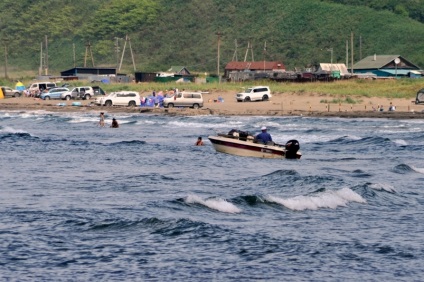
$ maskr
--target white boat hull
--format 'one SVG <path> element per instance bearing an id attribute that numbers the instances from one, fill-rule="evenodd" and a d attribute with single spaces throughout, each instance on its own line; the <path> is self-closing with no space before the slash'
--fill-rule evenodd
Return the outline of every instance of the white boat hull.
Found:
<path id="1" fill-rule="evenodd" d="M 285 159 L 283 158 L 300 159 L 302 153 L 298 152 L 294 154 L 288 154 L 287 150 L 284 146 L 276 145 L 267 145 L 255 143 L 251 140 L 241 140 L 236 137 L 229 137 L 221 135 L 216 136 L 209 136 L 208 138 L 217 152 L 225 153 L 234 155 L 247 157 L 266 158 Z"/>

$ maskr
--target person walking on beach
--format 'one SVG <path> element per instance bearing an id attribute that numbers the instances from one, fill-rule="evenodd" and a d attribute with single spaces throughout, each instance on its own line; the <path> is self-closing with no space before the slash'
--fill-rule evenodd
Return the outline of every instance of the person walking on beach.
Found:
<path id="1" fill-rule="evenodd" d="M 103 112 L 101 112 L 100 115 L 99 125 L 100 127 L 104 127 L 105 125 L 105 117 Z"/>
<path id="2" fill-rule="evenodd" d="M 114 117 L 112 120 L 112 123 L 110 127 L 113 128 L 119 128 L 119 125 L 116 119 Z"/>

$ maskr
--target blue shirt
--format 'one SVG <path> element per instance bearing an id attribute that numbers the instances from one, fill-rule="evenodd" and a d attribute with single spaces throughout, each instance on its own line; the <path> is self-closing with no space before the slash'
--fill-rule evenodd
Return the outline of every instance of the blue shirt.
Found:
<path id="1" fill-rule="evenodd" d="M 268 141 L 272 141 L 272 138 L 270 134 L 266 132 L 263 132 L 259 133 L 256 137 L 257 140 L 260 141 L 261 141 L 266 144 Z"/>

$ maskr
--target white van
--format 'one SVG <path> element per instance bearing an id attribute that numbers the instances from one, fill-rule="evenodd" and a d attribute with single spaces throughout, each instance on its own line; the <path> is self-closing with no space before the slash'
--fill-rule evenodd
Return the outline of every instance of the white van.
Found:
<path id="1" fill-rule="evenodd" d="M 203 103 L 204 103 L 202 94 L 198 92 L 180 92 L 170 97 L 164 98 L 163 102 L 163 106 L 166 108 L 181 107 L 190 107 L 196 109 L 203 107 Z"/>
<path id="2" fill-rule="evenodd" d="M 236 98 L 237 102 L 262 101 L 267 101 L 272 97 L 269 86 L 256 86 L 247 89 L 243 92 L 239 93 L 236 94 Z"/>
<path id="3" fill-rule="evenodd" d="M 48 89 L 52 88 L 57 87 L 56 83 L 48 82 L 35 82 L 37 83 L 32 83 L 28 88 L 29 91 L 39 91 L 41 92 L 47 89 Z"/>

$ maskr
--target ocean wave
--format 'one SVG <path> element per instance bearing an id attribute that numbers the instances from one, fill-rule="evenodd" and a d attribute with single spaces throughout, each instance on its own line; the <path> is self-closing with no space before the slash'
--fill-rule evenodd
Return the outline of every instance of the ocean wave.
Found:
<path id="1" fill-rule="evenodd" d="M 11 127 L 5 126 L 4 127 L 0 127 L 0 139 L 9 139 L 9 138 L 13 139 L 20 138 L 24 138 L 33 137 L 31 134 L 23 130 L 19 129 L 15 129 Z"/>
<path id="2" fill-rule="evenodd" d="M 380 191 L 386 191 L 391 193 L 395 193 L 396 191 L 392 185 L 383 183 L 373 183 L 368 186 L 369 188 Z"/>
<path id="3" fill-rule="evenodd" d="M 210 209 L 215 210 L 226 213 L 240 213 L 242 210 L 233 204 L 229 202 L 224 199 L 216 198 L 211 198 L 205 199 L 205 200 L 200 197 L 196 195 L 189 195 L 184 199 L 185 203 L 190 204 L 198 204 L 206 207 Z"/>
<path id="4" fill-rule="evenodd" d="M 124 145 L 137 145 L 146 144 L 146 142 L 141 140 L 131 140 L 127 141 L 123 141 L 111 143 L 110 142 L 109 146 Z"/>
<path id="5" fill-rule="evenodd" d="M 269 195 L 265 197 L 265 200 L 274 203 L 281 205 L 289 209 L 297 211 L 310 210 L 317 210 L 323 208 L 327 208 L 334 209 L 341 206 L 345 207 L 349 202 L 366 203 L 366 200 L 352 190 L 348 188 L 343 188 L 339 190 L 325 190 L 316 194 L 312 196 L 298 196 L 290 198 L 283 198 L 275 196 Z"/>
<path id="6" fill-rule="evenodd" d="M 399 165 L 398 165 L 393 168 L 393 172 L 400 174 L 406 174 L 411 172 L 415 172 L 415 170 L 410 166 L 406 164 L 401 164 Z"/>
<path id="7" fill-rule="evenodd" d="M 421 173 L 419 174 L 424 174 L 424 168 L 420 168 L 412 166 L 410 167 L 416 172 Z"/>

